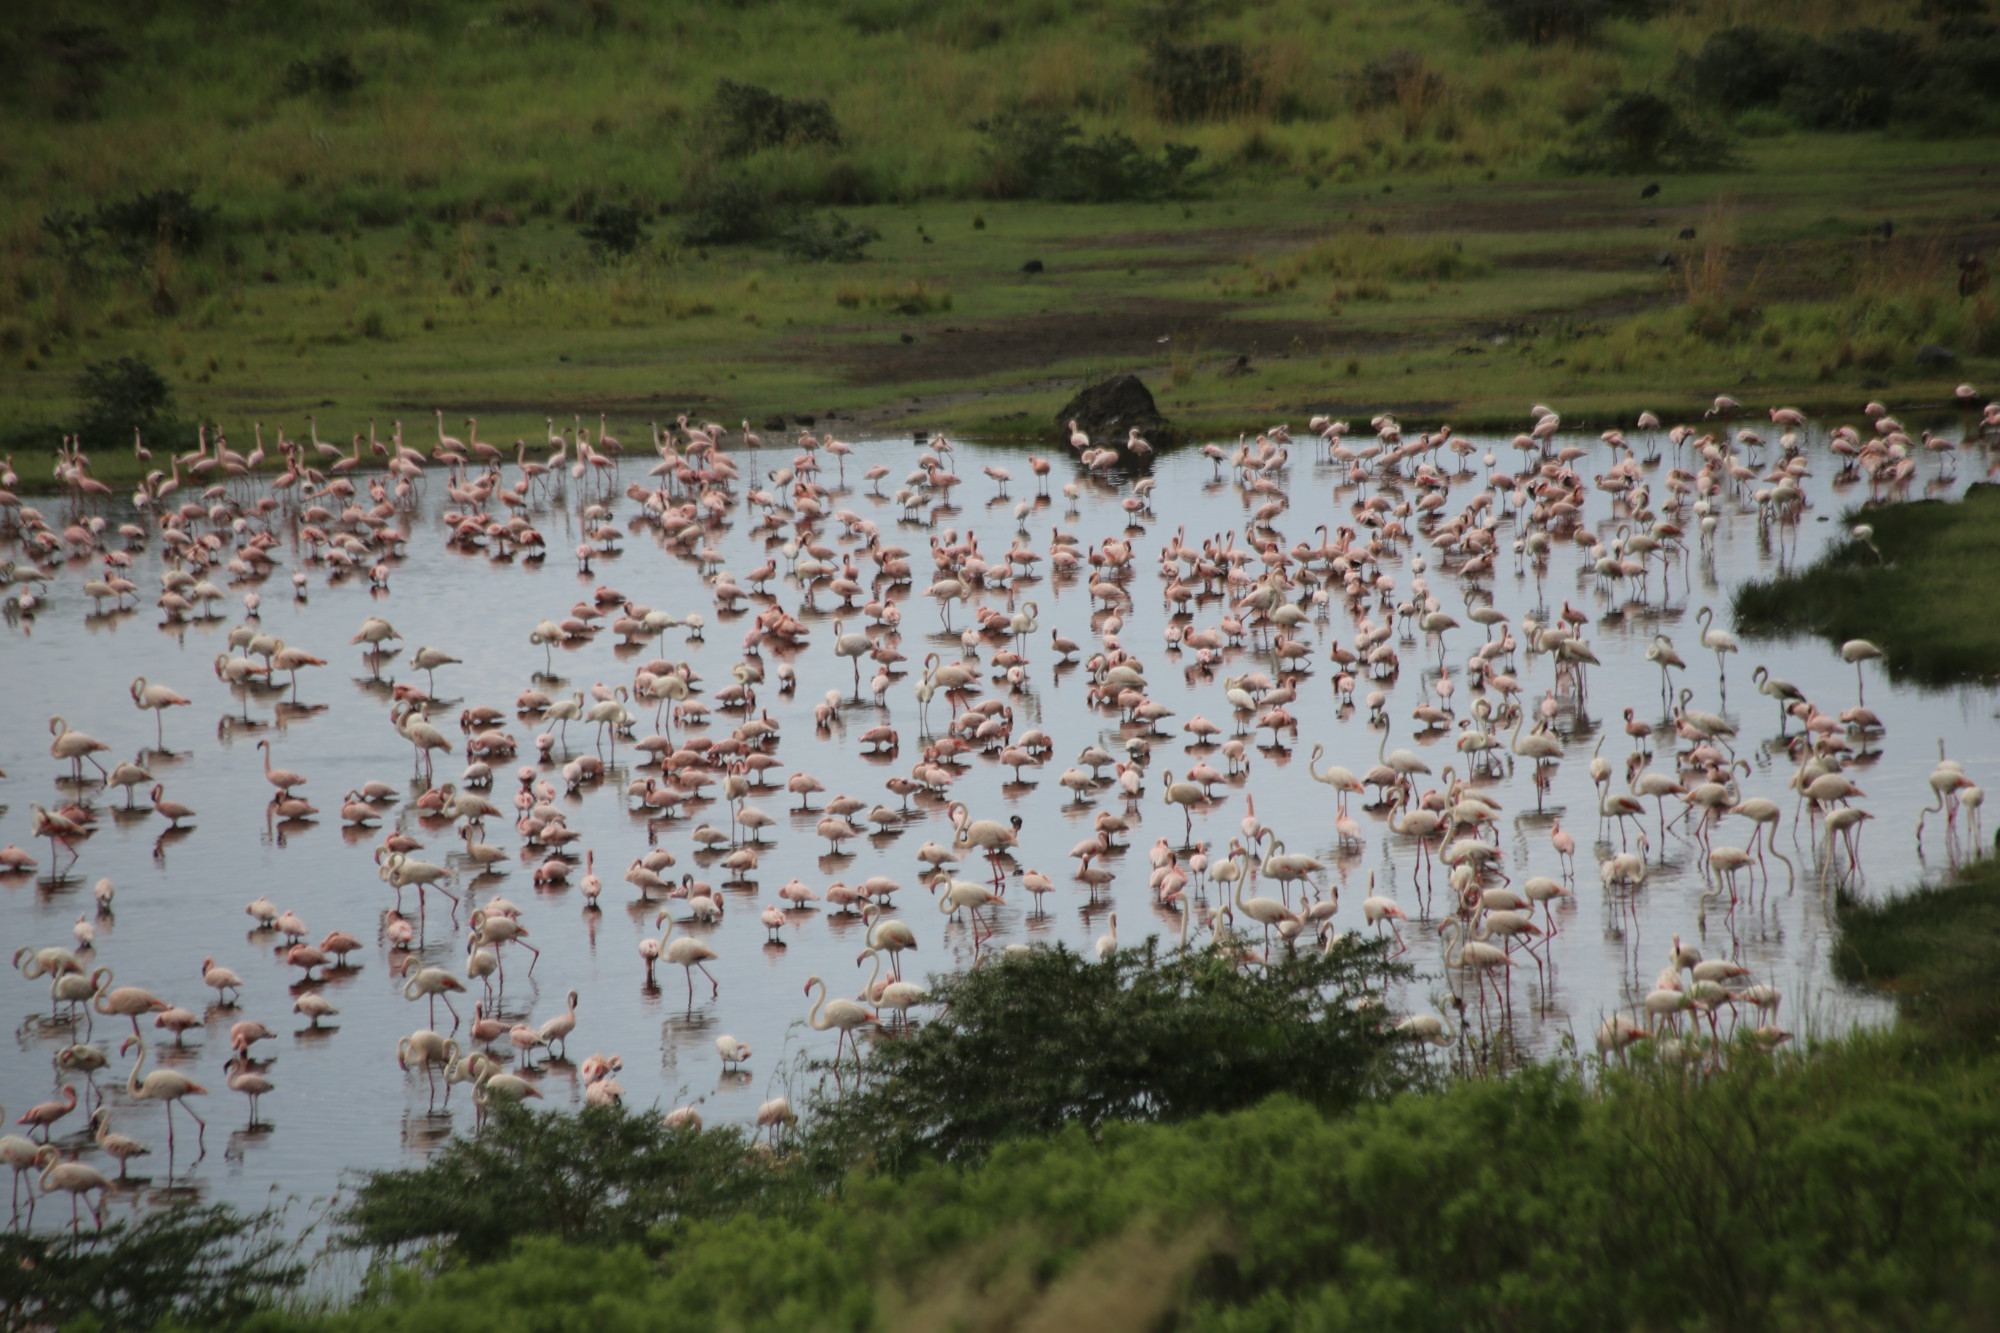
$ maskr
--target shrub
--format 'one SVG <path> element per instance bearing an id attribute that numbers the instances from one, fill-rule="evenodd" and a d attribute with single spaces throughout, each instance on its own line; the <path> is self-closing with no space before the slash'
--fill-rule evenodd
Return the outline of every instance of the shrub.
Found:
<path id="1" fill-rule="evenodd" d="M 101 205 L 95 210 L 93 223 L 119 250 L 134 258 L 149 256 L 162 241 L 185 253 L 200 250 L 211 233 L 218 211 L 216 207 L 197 204 L 191 191 L 182 189 L 158 189 Z"/>
<path id="2" fill-rule="evenodd" d="M 771 234 L 776 221 L 760 189 L 751 181 L 737 176 L 714 181 L 696 197 L 692 214 L 682 228 L 682 239 L 690 244 L 728 244 L 762 239 Z"/>
<path id="3" fill-rule="evenodd" d="M 932 981 L 932 998 L 943 1012 L 907 1039 L 877 1045 L 843 1096 L 816 1105 L 812 1132 L 893 1166 L 922 1157 L 958 1162 L 982 1158 L 1003 1140 L 1052 1133 L 1070 1124 L 1093 1130 L 1116 1121 L 1174 1121 L 1252 1104 L 1281 1092 L 1333 1111 L 1399 1085 L 1409 1076 L 1374 1017 L 1358 1005 L 1400 968 L 1383 962 L 1382 947 L 1351 937 L 1323 956 L 1317 949 L 1244 974 L 1215 954 L 1160 957 L 1154 940 L 1100 964 L 1058 947 Z"/>
<path id="4" fill-rule="evenodd" d="M 296 96 L 316 91 L 333 98 L 343 98 L 355 91 L 364 81 L 364 75 L 346 51 L 328 51 L 313 59 L 296 59 L 288 63 L 282 77 L 282 87 L 287 94 Z"/>
<path id="5" fill-rule="evenodd" d="M 1713 169 L 1731 164 L 1732 157 L 1722 136 L 1697 130 L 1665 99 L 1648 92 L 1614 94 L 1594 124 L 1582 132 L 1573 151 L 1561 159 L 1574 170 L 1625 173 L 1661 171 L 1691 171 Z"/>
<path id="6" fill-rule="evenodd" d="M 1901 100 L 1915 91 L 1928 70 L 1926 54 L 1913 34 L 1857 28 L 1802 47 L 1795 71 L 1781 93 L 1780 103 L 1804 128 L 1842 130 L 1881 128 L 1890 122 Z"/>
<path id="7" fill-rule="evenodd" d="M 783 1195 L 784 1180 L 746 1156 L 747 1141 L 740 1129 L 670 1130 L 656 1113 L 637 1113 L 614 1107 L 585 1107 L 581 1112 L 533 1111 L 509 1104 L 477 1137 L 457 1137 L 423 1166 L 371 1173 L 339 1215 L 348 1244 L 388 1251 L 438 1243 L 459 1259 L 482 1262 L 502 1256 L 519 1236 L 544 1235 L 595 1246 L 642 1242 L 658 1228 L 751 1209 Z"/>
<path id="8" fill-rule="evenodd" d="M 593 211 L 585 224 L 579 228 L 579 236 L 590 244 L 593 254 L 621 256 L 630 254 L 648 238 L 641 224 L 646 212 L 636 204 L 602 204 Z"/>
<path id="9" fill-rule="evenodd" d="M 1677 84 L 1699 88 L 1704 96 L 1728 112 L 1776 105 L 1803 57 L 1803 49 L 1812 43 L 1798 34 L 1772 32 L 1752 26 L 1736 26 L 1711 34 L 1697 53 L 1681 55 L 1675 79 Z"/>
<path id="10" fill-rule="evenodd" d="M 87 443 L 100 446 L 130 444 L 135 429 L 152 435 L 172 431 L 173 393 L 167 381 L 145 358 L 128 355 L 115 360 L 87 363 L 75 384 L 80 406 L 80 430 Z"/>
<path id="11" fill-rule="evenodd" d="M 293 1246 L 280 1239 L 276 1213 L 245 1217 L 222 1205 L 183 1204 L 72 1237 L 61 1233 L 10 1231 L 0 1235 L 0 1306 L 8 1328 L 92 1327 L 105 1329 L 150 1328 L 171 1321 L 183 1328 L 218 1328 L 238 1323 L 297 1283 L 306 1269 L 292 1257 Z"/>
<path id="12" fill-rule="evenodd" d="M 128 60 L 129 54 L 104 26 L 82 23 L 60 23 L 43 30 L 36 44 L 41 54 L 64 70 L 52 101 L 52 110 L 61 118 L 74 118 L 88 115 L 108 71 Z"/>
<path id="13" fill-rule="evenodd" d="M 1385 107 L 1409 106 L 1413 102 L 1427 108 L 1443 96 L 1444 82 L 1441 76 L 1428 70 L 1422 55 L 1399 47 L 1387 55 L 1366 62 L 1356 76 L 1354 102 L 1356 109 L 1365 111 Z"/>
<path id="14" fill-rule="evenodd" d="M 865 257 L 865 246 L 881 238 L 879 230 L 871 226 L 857 226 L 836 214 L 829 214 L 825 220 L 810 216 L 802 219 L 779 235 L 784 250 L 795 259 L 812 262 L 857 262 Z"/>
<path id="15" fill-rule="evenodd" d="M 1593 40 L 1605 22 L 1615 19 L 1646 19 L 1662 9 L 1661 0 L 1479 0 L 1488 18 L 1507 37 L 1540 46 L 1560 41 L 1583 42 Z"/>
<path id="16" fill-rule="evenodd" d="M 1177 191 L 1200 151 L 1192 146 L 1168 143 L 1157 159 L 1146 155 L 1132 139 L 1116 131 L 1084 141 L 1080 127 L 1068 116 L 1057 112 L 1016 110 L 975 124 L 987 139 L 981 150 L 988 168 L 987 191 L 1002 197 L 1037 197 L 1066 202 L 1100 202 L 1157 197 Z"/>
<path id="17" fill-rule="evenodd" d="M 1229 42 L 1187 44 L 1163 37 L 1150 41 L 1141 77 L 1152 94 L 1163 120 L 1187 122 L 1224 118 L 1253 106 L 1261 97 L 1262 84 L 1240 44 Z"/>
<path id="18" fill-rule="evenodd" d="M 811 145 L 839 146 L 841 132 L 828 103 L 822 99 L 791 98 L 755 85 L 738 83 L 725 78 L 718 83 L 715 95 L 700 121 L 704 144 L 717 156 L 726 159 L 743 157 L 764 148 Z"/>

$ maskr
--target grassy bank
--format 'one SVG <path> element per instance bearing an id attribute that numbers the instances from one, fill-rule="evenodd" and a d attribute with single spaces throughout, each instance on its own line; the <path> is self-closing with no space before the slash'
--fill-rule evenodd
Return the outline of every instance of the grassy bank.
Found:
<path id="1" fill-rule="evenodd" d="M 1866 637 L 1882 648 L 1890 674 L 1934 685 L 1970 680 L 1989 681 L 2000 671 L 2000 623 L 1982 612 L 2000 575 L 2000 486 L 1973 485 L 1960 502 L 1919 501 L 1871 507 L 1853 517 L 1874 530 L 1868 541 L 1850 538 L 1798 573 L 1744 586 L 1736 596 L 1737 627 L 1751 634 L 1818 634 L 1834 642 Z"/>
<path id="2" fill-rule="evenodd" d="M 541 440 L 547 412 L 606 414 L 624 439 L 683 410 L 722 420 L 810 417 L 844 431 L 922 426 L 1032 437 L 1080 382 L 1114 368 L 1142 371 L 1171 417 L 1221 434 L 1323 409 L 1515 426 L 1529 401 L 1556 401 L 1579 424 L 1691 415 L 1716 392 L 1849 412 L 1870 396 L 1941 404 L 1960 379 L 2000 379 L 2000 306 L 1992 290 L 1959 296 L 1959 260 L 2000 243 L 1992 202 L 1993 114 L 1980 79 L 1939 124 L 1920 82 L 1853 94 L 1891 60 L 1829 74 L 1851 111 L 1835 117 L 1805 95 L 1857 28 L 1914 52 L 1900 79 L 1934 78 L 2000 41 L 1897 3 L 1676 6 L 1557 0 L 1540 7 L 1578 27 L 1522 28 L 1512 0 L 1240 4 L 1047 3 L 996 16 L 988 7 L 762 3 L 701 11 L 605 0 L 578 8 L 420 0 L 351 7 L 128 7 L 77 0 L 55 22 L 29 10 L 0 21 L 0 91 L 13 127 L 0 162 L 0 434 L 15 451 L 46 445 L 77 420 L 76 378 L 87 364 L 139 353 L 169 377 L 179 419 L 302 431 L 308 411 L 335 440 L 400 417 L 414 441 L 477 412 L 485 438 Z M 1606 173 L 1564 165 L 1614 130 L 1621 98 L 1667 89 L 1667 113 L 1726 149 L 1709 161 L 1646 156 Z M 784 237 L 801 218 L 825 227 L 833 214 L 879 234 L 857 262 L 800 261 Z M 1781 55 L 1746 66 L 1745 22 L 1760 23 Z M 729 102 L 723 79 L 777 99 Z M 1919 363 L 1926 344 L 1956 353 L 1956 364 Z M 1164 175 L 1174 143 L 1200 155 Z M 1737 95 L 1723 74 L 1763 70 Z"/>

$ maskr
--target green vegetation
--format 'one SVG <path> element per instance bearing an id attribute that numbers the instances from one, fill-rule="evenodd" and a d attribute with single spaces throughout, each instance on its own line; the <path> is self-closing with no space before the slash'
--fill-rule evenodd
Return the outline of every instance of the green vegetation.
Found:
<path id="1" fill-rule="evenodd" d="M 1851 983 L 1881 987 L 1896 995 L 1903 1018 L 1931 1041 L 1982 1048 L 1990 1059 L 2000 1027 L 2000 911 L 2000 860 L 1986 859 L 1968 864 L 1943 885 L 1921 889 L 1882 903 L 1866 903 L 1844 895 L 1837 906 L 1841 940 L 1833 958 L 1836 975 Z"/>
<path id="2" fill-rule="evenodd" d="M 962 1163 L 980 1160 L 1006 1139 L 1050 1135 L 1070 1125 L 1092 1132 L 1117 1122 L 1180 1121 L 1289 1094 L 1328 1114 L 1409 1085 L 1418 1075 L 1379 1027 L 1369 1001 L 1389 975 L 1407 975 L 1407 967 L 1383 962 L 1383 946 L 1349 937 L 1327 953 L 1311 951 L 1245 974 L 1211 953 L 1161 958 L 1153 945 L 1122 951 L 1109 966 L 1057 948 L 934 981 L 939 1016 L 907 1038 L 877 1045 L 857 1077 L 821 1099 L 813 1117 L 817 1132 L 875 1166 L 894 1169 L 922 1160 Z"/>
<path id="3" fill-rule="evenodd" d="M 1940 401 L 1956 381 L 2000 374 L 2000 308 L 1992 291 L 1958 288 L 1959 261 L 2000 241 L 1991 205 L 1997 38 L 1981 0 L 1790 0 L 1746 15 L 1732 0 L 1246 0 L 1060 0 L 1002 9 L 961 0 L 722 5 L 387 0 L 365 6 L 74 2 L 55 19 L 29 5 L 0 18 L 0 98 L 11 127 L 0 160 L 0 450 L 48 445 L 78 422 L 71 386 L 85 365 L 141 354 L 164 373 L 189 419 L 280 422 L 477 411 L 489 439 L 526 435 L 555 404 L 630 418 L 837 415 L 840 431 L 905 424 L 1033 435 L 1077 380 L 1115 365 L 1171 385 L 1161 409 L 1198 431 L 1387 406 L 1468 425 L 1517 423 L 1525 401 L 1559 399 L 1572 421 L 1686 411 L 1720 390 L 1849 411 L 1869 395 Z M 856 299 L 917 286 L 952 303 Z M 1305 258 L 1328 244 L 1355 252 L 1345 268 Z M 1957 353 L 1957 366 L 1918 364 L 1925 343 Z"/>
<path id="4" fill-rule="evenodd" d="M 223 1205 L 182 1204 L 154 1211 L 135 1222 L 113 1222 L 100 1231 L 85 1230 L 74 1239 L 64 1231 L 10 1229 L 0 1235 L 0 1326 L 10 1330 L 52 1328 L 148 1328 L 168 1322 L 187 1328 L 233 1327 L 289 1293 L 306 1274 L 299 1242 L 284 1239 L 275 1212 L 246 1217 Z M 58 1207 L 53 1197 L 43 1207 Z"/>
<path id="5" fill-rule="evenodd" d="M 1739 629 L 1754 634 L 1817 633 L 1835 642 L 1864 637 L 1879 645 L 1891 674 L 1935 685 L 1965 680 L 1987 680 L 2000 670 L 2000 623 L 1970 610 L 1986 604 L 2000 576 L 2000 486 L 1973 484 L 1960 502 L 1919 501 L 1868 507 L 1846 519 L 1872 527 L 1872 537 L 1845 540 L 1803 571 L 1744 586 L 1737 594 L 1735 612 Z"/>
<path id="6" fill-rule="evenodd" d="M 1260 1040 L 1258 1013 L 1319 1026 L 1335 1019 L 1333 999 L 1305 1000 L 1315 973 L 1302 957 L 1268 981 L 1262 972 L 1227 980 L 1207 962 L 1122 953 L 1114 967 L 1068 956 L 1004 962 L 940 985 L 952 986 L 951 1019 L 863 1054 L 862 1097 L 907 1094 L 954 1132 L 931 1137 L 890 1166 L 879 1148 L 911 1137 L 871 1118 L 890 1103 L 853 1104 L 854 1088 L 827 1088 L 778 1150 L 748 1146 L 740 1130 L 665 1131 L 654 1111 L 504 1109 L 480 1135 L 456 1141 L 426 1167 L 373 1176 L 343 1219 L 349 1239 L 383 1260 L 358 1298 L 338 1311 L 219 1303 L 212 1267 L 190 1279 L 180 1326 L 244 1327 L 270 1333 L 1103 1327 L 1105 1329 L 1982 1329 L 2000 1304 L 2000 1031 L 1991 985 L 2000 945 L 1995 862 L 1980 862 L 1955 883 L 1873 907 L 1842 900 L 1836 967 L 1855 981 L 1891 987 L 1907 1016 L 1896 1029 L 1769 1052 L 1746 1040 L 1684 1056 L 1642 1044 L 1592 1076 L 1577 1059 L 1509 1075 L 1390 1094 L 1380 1079 L 1343 1075 L 1330 1107 L 1313 1105 L 1256 1079 L 1224 1110 L 1230 1064 L 1311 1058 L 1298 1035 Z M 983 1140 L 978 1098 L 992 1093 L 977 1058 L 1015 1062 L 1021 1124 Z M 1195 1059 L 1146 1060 L 1088 1049 L 1090 1041 L 1173 1033 Z M 51 1321 L 89 1309 L 105 1328 L 143 1327 L 166 1312 L 116 1304 L 46 1306 Z M 13 1265 L 15 1309 L 34 1309 L 70 1272 Z M 1375 950 L 1352 944 L 1319 980 L 1338 993 L 1376 968 Z M 1223 1016 L 1245 1020 L 1252 1054 L 1200 1053 Z M 1075 1095 L 1125 1078 L 1155 1094 L 1092 1100 Z M 1379 1037 L 1365 1022 L 1332 1022 L 1335 1031 Z M 193 1228 L 193 1213 L 148 1225 Z"/>
<path id="7" fill-rule="evenodd" d="M 343 1330 L 1029 1327 L 1322 1329 L 1975 1327 L 1999 1294 L 1999 1063 L 1937 1063 L 1891 1038 L 1866 1038 L 1812 1061 L 1741 1060 L 1729 1075 L 1699 1080 L 1665 1070 L 1613 1076 L 1601 1093 L 1553 1067 L 1327 1118 L 1289 1099 L 1180 1126 L 1122 1126 L 1009 1145 L 980 1166 L 850 1178 L 832 1199 L 792 1218 L 743 1218 L 688 1227 L 658 1251 L 528 1242 L 500 1263 L 388 1281 L 374 1300 L 333 1318 L 259 1320 L 256 1327 Z"/>

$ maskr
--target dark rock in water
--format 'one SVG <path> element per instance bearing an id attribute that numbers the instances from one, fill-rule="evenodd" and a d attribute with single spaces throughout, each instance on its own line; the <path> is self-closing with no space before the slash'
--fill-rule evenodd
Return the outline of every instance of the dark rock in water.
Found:
<path id="1" fill-rule="evenodd" d="M 1958 359 L 1955 353 L 1948 349 L 1934 344 L 1927 344 L 1920 347 L 1915 357 L 1918 364 L 1933 367 L 1941 367 L 1954 364 Z"/>
<path id="2" fill-rule="evenodd" d="M 1021 271 L 1025 274 L 1038 274 L 1045 271 L 1043 262 L 1038 259 L 1031 259 L 1022 266 Z"/>
<path id="3" fill-rule="evenodd" d="M 1151 393 L 1137 376 L 1126 372 L 1083 389 L 1056 414 L 1054 423 L 1060 437 L 1067 439 L 1071 419 L 1090 436 L 1094 445 L 1115 448 L 1123 455 L 1130 430 L 1136 427 L 1144 438 L 1156 448 L 1181 441 L 1183 434 L 1159 413 Z"/>

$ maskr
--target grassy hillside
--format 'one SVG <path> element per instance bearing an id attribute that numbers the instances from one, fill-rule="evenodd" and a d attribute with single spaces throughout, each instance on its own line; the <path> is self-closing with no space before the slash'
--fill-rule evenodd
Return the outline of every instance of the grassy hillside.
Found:
<path id="1" fill-rule="evenodd" d="M 1482 421 L 1555 395 L 1583 411 L 1669 410 L 1727 388 L 1835 404 L 1884 388 L 1927 399 L 2000 364 L 2000 313 L 1991 290 L 1960 299 L 1958 260 L 2000 242 L 1993 200 L 2000 42 L 1979 0 L 1665 4 L 1649 0 L 1194 0 L 690 5 L 382 0 L 364 6 L 78 1 L 0 17 L 0 428 L 23 447 L 77 420 L 75 381 L 86 364 L 139 352 L 169 374 L 181 418 L 286 420 L 321 406 L 346 434 L 366 419 L 485 409 L 489 437 L 527 436 L 551 407 L 612 412 L 629 438 L 646 415 L 844 415 L 1000 430 L 1036 430 L 1078 380 L 1114 367 L 1146 370 L 1174 414 L 1219 428 L 1319 405 L 1395 405 Z M 1955 351 L 1957 364 L 1919 364 L 1926 342 Z"/>

